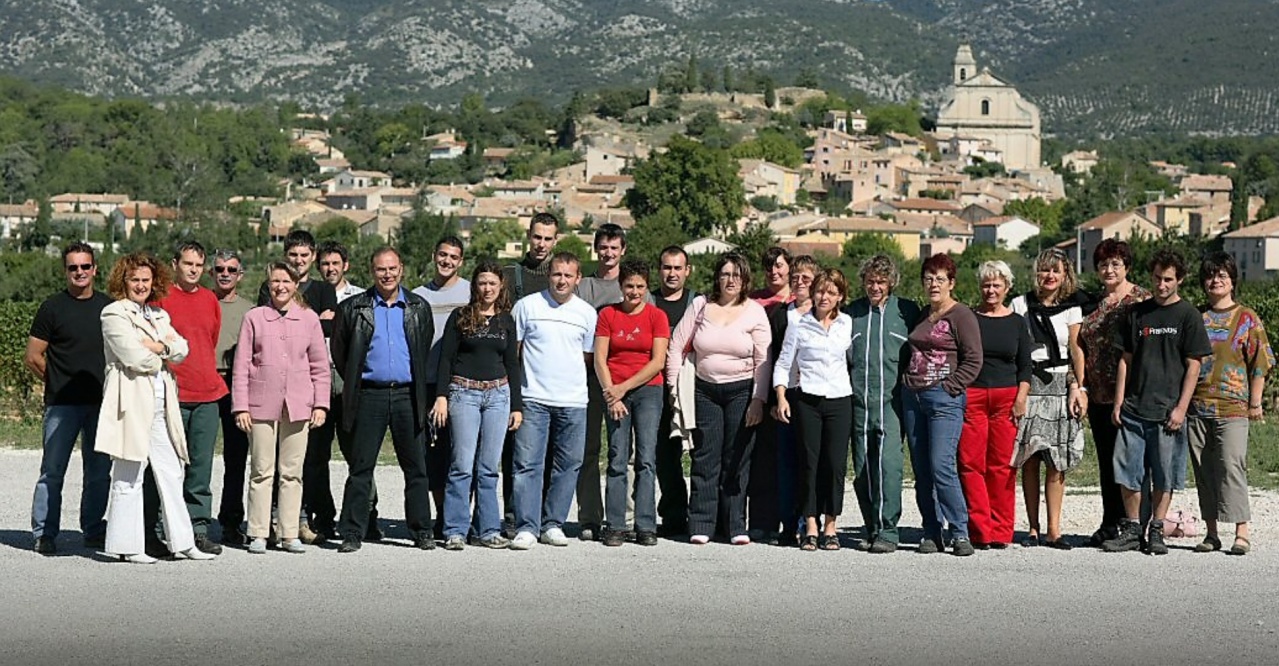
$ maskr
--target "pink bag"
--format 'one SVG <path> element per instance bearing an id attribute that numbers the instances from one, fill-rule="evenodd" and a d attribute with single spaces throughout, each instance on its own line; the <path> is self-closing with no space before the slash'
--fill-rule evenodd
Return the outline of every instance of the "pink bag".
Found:
<path id="1" fill-rule="evenodd" d="M 1199 536 L 1199 525 L 1197 517 L 1187 510 L 1177 509 L 1169 511 L 1164 521 L 1164 536 L 1168 538 L 1186 538 Z"/>

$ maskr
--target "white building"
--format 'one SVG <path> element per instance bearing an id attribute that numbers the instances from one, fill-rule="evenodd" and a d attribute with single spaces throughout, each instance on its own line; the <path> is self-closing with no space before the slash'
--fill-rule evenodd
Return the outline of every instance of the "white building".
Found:
<path id="1" fill-rule="evenodd" d="M 1018 216 L 997 216 L 981 220 L 973 224 L 973 244 L 993 245 L 1012 250 L 1019 250 L 1023 242 L 1040 234 L 1040 228 L 1032 222 Z"/>
<path id="2" fill-rule="evenodd" d="M 985 139 L 991 147 L 1001 152 L 1004 165 L 1009 169 L 1032 168 L 1041 165 L 1041 124 L 1039 107 L 1023 98 L 1014 86 L 998 78 L 985 68 L 979 70 L 970 46 L 961 43 L 953 64 L 953 85 L 947 99 L 940 108 L 935 133 L 940 137 L 961 136 Z"/>

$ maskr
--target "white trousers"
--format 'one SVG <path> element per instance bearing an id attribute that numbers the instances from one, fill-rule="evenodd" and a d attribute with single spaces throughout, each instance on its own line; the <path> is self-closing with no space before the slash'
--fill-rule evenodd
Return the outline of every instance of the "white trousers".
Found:
<path id="1" fill-rule="evenodd" d="M 119 555 L 131 555 L 145 552 L 145 532 L 143 516 L 143 481 L 145 468 L 150 464 L 161 503 L 165 532 L 168 538 L 168 547 L 174 554 L 195 547 L 193 530 L 183 495 L 184 468 L 170 440 L 166 423 L 164 395 L 157 395 L 150 435 L 148 461 L 115 460 L 113 464 L 105 552 Z"/>

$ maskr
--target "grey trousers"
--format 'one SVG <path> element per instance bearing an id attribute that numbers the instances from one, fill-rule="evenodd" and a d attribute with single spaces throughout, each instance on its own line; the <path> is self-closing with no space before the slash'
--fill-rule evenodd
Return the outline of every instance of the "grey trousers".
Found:
<path id="1" fill-rule="evenodd" d="M 1190 450 L 1201 512 L 1203 520 L 1213 520 L 1231 523 L 1241 523 L 1250 521 L 1247 469 L 1247 453 L 1249 422 L 1247 418 L 1221 418 L 1193 416 L 1188 419 Z"/>

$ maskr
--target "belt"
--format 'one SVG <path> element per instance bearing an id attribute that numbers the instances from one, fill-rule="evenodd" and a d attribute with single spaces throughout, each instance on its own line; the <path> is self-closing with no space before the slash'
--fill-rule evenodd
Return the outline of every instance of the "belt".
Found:
<path id="1" fill-rule="evenodd" d="M 366 380 L 362 380 L 360 384 L 360 389 L 375 389 L 388 390 L 407 389 L 411 387 L 411 382 L 383 382 Z"/>
<path id="2" fill-rule="evenodd" d="M 472 390 L 490 390 L 502 387 L 508 384 L 508 378 L 504 377 L 494 380 L 475 380 L 455 375 L 450 378 L 450 386 L 457 386 L 460 388 Z"/>

